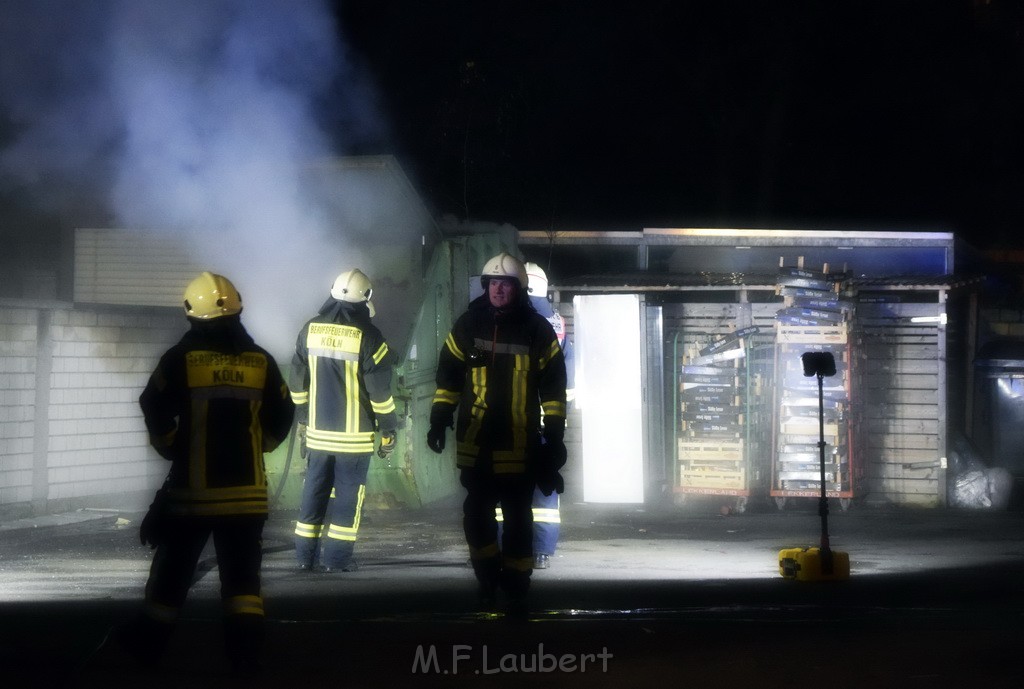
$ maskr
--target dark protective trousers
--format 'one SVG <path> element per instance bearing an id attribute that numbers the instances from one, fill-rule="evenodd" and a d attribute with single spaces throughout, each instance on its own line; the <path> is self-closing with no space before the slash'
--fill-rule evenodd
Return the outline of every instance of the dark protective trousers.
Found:
<path id="1" fill-rule="evenodd" d="M 216 553 L 225 619 L 225 644 L 228 657 L 236 667 L 258 662 L 262 652 L 264 611 L 261 595 L 260 571 L 262 559 L 262 535 L 266 516 L 225 516 L 221 517 L 169 517 L 166 539 L 156 550 L 146 586 L 144 613 L 134 627 L 140 644 L 148 644 L 154 657 L 158 657 L 190 589 L 199 559 L 207 542 L 212 534 Z"/>
<path id="2" fill-rule="evenodd" d="M 495 475 L 486 463 L 481 467 L 461 470 L 460 480 L 467 492 L 463 505 L 463 527 L 475 574 L 484 592 L 492 592 L 499 586 L 512 597 L 525 595 L 528 590 L 533 566 L 531 499 L 535 480 L 522 475 Z M 500 503 L 503 515 L 503 530 L 500 548 L 498 542 L 498 527 L 494 510 Z"/>
<path id="3" fill-rule="evenodd" d="M 350 564 L 358 534 L 365 495 L 365 487 L 371 455 L 346 455 L 310 450 L 299 515 L 295 532 L 296 555 L 298 563 L 312 566 L 320 562 L 327 567 L 342 569 Z"/>
<path id="4" fill-rule="evenodd" d="M 533 550 L 535 555 L 543 554 L 550 556 L 555 554 L 560 533 L 560 518 L 559 495 L 553 492 L 550 496 L 545 496 L 539 489 L 535 487 L 532 500 L 533 528 Z M 496 517 L 498 521 L 498 539 L 501 540 L 503 533 L 503 514 L 500 505 L 496 511 Z"/>

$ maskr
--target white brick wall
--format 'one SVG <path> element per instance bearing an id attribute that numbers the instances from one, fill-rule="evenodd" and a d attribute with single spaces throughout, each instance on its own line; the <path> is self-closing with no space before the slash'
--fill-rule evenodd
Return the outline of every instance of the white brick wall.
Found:
<path id="1" fill-rule="evenodd" d="M 34 439 L 36 339 L 38 316 L 36 310 L 16 308 L 0 308 L 0 505 L 26 502 L 31 500 Z"/>
<path id="2" fill-rule="evenodd" d="M 49 323 L 50 361 L 48 421 L 48 443 L 45 449 L 46 501 L 61 508 L 105 501 L 110 505 L 133 494 L 149 494 L 165 475 L 169 465 L 151 450 L 137 400 L 161 353 L 178 340 L 188 325 L 180 315 L 171 311 L 117 311 L 75 308 L 49 308 Z M 36 420 L 35 406 L 40 309 L 0 305 L 0 508 L 33 503 L 40 497 L 33 494 L 34 472 L 40 471 L 35 444 Z"/>

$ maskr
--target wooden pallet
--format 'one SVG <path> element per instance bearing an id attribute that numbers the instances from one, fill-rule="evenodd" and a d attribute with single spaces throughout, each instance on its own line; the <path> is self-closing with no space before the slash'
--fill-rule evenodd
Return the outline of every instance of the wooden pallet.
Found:
<path id="1" fill-rule="evenodd" d="M 680 486 L 685 487 L 695 487 L 745 489 L 746 472 L 742 468 L 738 471 L 690 470 L 680 471 Z"/>
<path id="2" fill-rule="evenodd" d="M 731 441 L 725 440 L 700 440 L 689 438 L 681 438 L 678 442 L 678 456 L 680 460 L 694 461 L 721 460 L 742 461 L 744 440 Z"/>
<path id="3" fill-rule="evenodd" d="M 847 327 L 845 323 L 834 326 L 795 326 L 780 324 L 776 324 L 777 329 L 776 336 L 777 342 L 783 344 L 846 344 L 848 340 L 848 332 Z"/>

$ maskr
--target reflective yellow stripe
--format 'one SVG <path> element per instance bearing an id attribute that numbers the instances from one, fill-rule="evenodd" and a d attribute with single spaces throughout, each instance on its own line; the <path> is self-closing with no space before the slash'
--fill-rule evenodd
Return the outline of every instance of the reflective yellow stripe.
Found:
<path id="1" fill-rule="evenodd" d="M 477 446 L 464 443 L 458 443 L 457 447 L 456 466 L 464 468 L 471 468 L 475 466 L 476 461 L 476 457 L 479 451 Z"/>
<path id="2" fill-rule="evenodd" d="M 503 557 L 502 562 L 504 568 L 522 572 L 530 572 L 533 568 L 534 561 L 533 557 L 519 558 Z"/>
<path id="3" fill-rule="evenodd" d="M 547 365 L 561 350 L 556 339 L 552 341 L 547 351 L 539 360 L 539 367 L 541 370 L 545 369 Z"/>
<path id="4" fill-rule="evenodd" d="M 143 606 L 143 611 L 146 616 L 158 622 L 168 624 L 173 623 L 177 620 L 179 613 L 179 609 L 177 608 L 161 604 L 149 599 L 146 599 Z"/>
<path id="5" fill-rule="evenodd" d="M 542 413 L 546 416 L 566 417 L 566 406 L 564 403 L 557 401 L 549 401 L 542 403 Z"/>
<path id="6" fill-rule="evenodd" d="M 254 595 L 239 595 L 226 598 L 223 601 L 223 610 L 226 615 L 241 614 L 264 616 L 264 607 L 262 597 Z"/>
<path id="7" fill-rule="evenodd" d="M 453 333 L 449 333 L 445 343 L 446 346 L 453 356 L 454 356 L 460 361 L 465 361 L 465 357 L 463 353 L 456 343 Z"/>
<path id="8" fill-rule="evenodd" d="M 455 405 L 459 403 L 459 392 L 441 389 L 436 389 L 432 402 L 435 403 L 439 403 Z"/>
<path id="9" fill-rule="evenodd" d="M 317 382 L 318 376 L 318 358 L 312 355 L 308 357 L 310 374 L 310 388 L 307 394 L 310 400 L 316 400 L 318 392 L 317 390 L 318 386 Z M 309 404 L 307 425 L 309 429 L 317 427 L 317 405 Z"/>
<path id="10" fill-rule="evenodd" d="M 535 508 L 532 509 L 534 521 L 536 523 L 543 523 L 560 524 L 560 513 L 558 508 Z"/>
<path id="11" fill-rule="evenodd" d="M 471 376 L 472 392 L 474 399 L 474 403 L 470 410 L 470 420 L 462 442 L 475 447 L 477 434 L 480 430 L 483 418 L 487 410 L 486 396 L 487 386 L 487 369 L 483 367 L 473 367 Z"/>
<path id="12" fill-rule="evenodd" d="M 529 356 L 525 354 L 515 354 L 512 384 L 512 396 L 511 403 L 513 442 L 513 451 L 518 451 L 521 447 L 525 452 L 526 442 L 527 410 L 527 393 L 528 377 L 530 366 Z"/>
<path id="13" fill-rule="evenodd" d="M 488 559 L 499 555 L 499 545 L 495 542 L 479 548 L 474 548 L 470 547 L 470 557 L 474 560 Z"/>
<path id="14" fill-rule="evenodd" d="M 396 406 L 393 397 L 389 397 L 388 399 L 382 402 L 377 402 L 371 401 L 371 407 L 375 414 L 386 414 L 394 412 L 396 410 Z"/>
<path id="15" fill-rule="evenodd" d="M 346 425 L 345 430 L 351 433 L 359 431 L 360 395 L 359 373 L 359 363 L 355 361 L 345 361 L 346 412 Z"/>
<path id="16" fill-rule="evenodd" d="M 309 398 L 309 391 L 291 391 L 290 395 L 292 400 L 294 404 L 299 405 L 308 404 Z"/>
<path id="17" fill-rule="evenodd" d="M 358 490 L 353 523 L 351 526 L 345 526 L 337 525 L 332 523 L 329 528 L 327 536 L 333 539 L 345 541 L 356 541 L 361 521 L 362 508 L 365 497 L 366 485 L 360 485 Z"/>
<path id="18" fill-rule="evenodd" d="M 379 364 L 388 352 L 388 348 L 386 342 L 381 344 L 380 348 L 374 353 L 373 358 L 374 363 Z"/>
<path id="19" fill-rule="evenodd" d="M 545 523 L 560 523 L 560 514 L 558 508 L 532 508 L 534 522 Z M 501 507 L 496 507 L 495 512 L 495 519 L 499 522 L 503 522 L 503 512 Z"/>
<path id="20" fill-rule="evenodd" d="M 309 449 L 347 454 L 368 454 L 374 452 L 374 433 L 370 431 L 354 433 L 339 431 L 329 431 L 307 427 L 306 444 Z"/>
<path id="21" fill-rule="evenodd" d="M 323 527 L 322 525 L 297 522 L 296 527 L 294 532 L 297 536 L 305 538 L 319 538 L 322 533 Z"/>

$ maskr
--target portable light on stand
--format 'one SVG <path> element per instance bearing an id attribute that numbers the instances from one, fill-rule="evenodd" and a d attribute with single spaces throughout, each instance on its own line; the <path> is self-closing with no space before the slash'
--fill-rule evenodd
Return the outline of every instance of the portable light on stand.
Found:
<path id="1" fill-rule="evenodd" d="M 779 570 L 783 577 L 806 581 L 835 580 L 844 580 L 849 578 L 850 571 L 848 554 L 840 551 L 834 551 L 830 548 L 828 529 L 828 505 L 826 493 L 824 415 L 823 378 L 836 375 L 835 359 L 831 352 L 805 352 L 801 357 L 805 377 L 816 376 L 818 387 L 819 417 L 820 488 L 819 513 L 821 520 L 821 536 L 819 548 L 784 548 L 779 554 Z"/>

